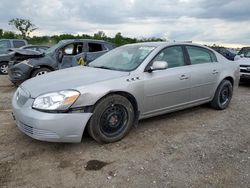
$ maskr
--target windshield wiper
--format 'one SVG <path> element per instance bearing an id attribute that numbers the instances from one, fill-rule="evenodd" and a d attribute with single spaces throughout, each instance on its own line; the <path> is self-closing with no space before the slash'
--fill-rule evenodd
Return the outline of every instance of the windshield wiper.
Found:
<path id="1" fill-rule="evenodd" d="M 104 66 L 91 66 L 94 68 L 99 68 L 103 69 L 114 70 L 112 68 Z"/>

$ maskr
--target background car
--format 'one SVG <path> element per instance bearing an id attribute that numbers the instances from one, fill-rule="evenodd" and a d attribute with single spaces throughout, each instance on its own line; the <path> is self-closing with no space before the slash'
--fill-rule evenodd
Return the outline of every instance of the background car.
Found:
<path id="1" fill-rule="evenodd" d="M 9 53 L 9 49 L 12 48 L 19 48 L 23 46 L 28 45 L 28 42 L 26 40 L 18 39 L 1 39 L 0 42 L 0 54 L 5 54 Z"/>
<path id="2" fill-rule="evenodd" d="M 15 65 L 13 64 L 9 64 L 9 77 L 12 82 L 17 85 L 30 78 L 44 74 L 53 71 L 57 70 L 71 67 L 76 66 L 90 62 L 116 47 L 112 44 L 104 41 L 98 40 L 73 39 L 71 40 L 64 40 L 53 46 L 46 51 L 43 57 L 33 58 L 26 61 L 21 62 Z"/>
<path id="3" fill-rule="evenodd" d="M 14 65 L 24 60 L 31 58 L 37 57 L 41 57 L 44 52 L 49 48 L 48 46 L 40 45 L 27 45 L 19 48 L 11 48 L 8 50 L 9 52 L 8 54 L 4 54 L 0 55 L 0 74 L 8 74 L 8 65 L 10 61 L 12 61 Z"/>
<path id="4" fill-rule="evenodd" d="M 240 73 L 241 81 L 250 80 L 250 47 L 243 47 L 239 52 L 237 56 L 235 57 L 235 61 L 237 61 L 239 63 L 240 67 Z"/>
<path id="5" fill-rule="evenodd" d="M 31 79 L 23 83 L 17 90 L 12 99 L 13 113 L 18 127 L 21 131 L 35 139 L 56 142 L 80 142 L 85 128 L 97 142 L 106 143 L 118 141 L 124 137 L 138 120 L 206 103 L 210 103 L 213 108 L 220 110 L 227 109 L 233 94 L 233 88 L 238 85 L 239 77 L 239 64 L 228 60 L 218 53 L 207 47 L 188 43 L 173 43 L 159 42 L 157 43 L 143 43 L 127 45 L 117 48 L 107 53 L 85 66 L 61 70 Z"/>
<path id="6" fill-rule="evenodd" d="M 237 53 L 232 50 L 228 49 L 229 48 L 219 47 L 212 47 L 212 49 L 213 49 L 222 55 L 229 60 L 233 61 Z"/>

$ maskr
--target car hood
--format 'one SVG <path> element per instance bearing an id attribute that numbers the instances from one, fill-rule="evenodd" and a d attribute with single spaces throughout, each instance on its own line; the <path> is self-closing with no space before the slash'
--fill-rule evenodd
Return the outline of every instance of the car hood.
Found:
<path id="1" fill-rule="evenodd" d="M 20 55 L 35 56 L 43 56 L 44 54 L 40 52 L 32 50 L 24 49 L 17 49 L 13 48 L 8 51 L 11 51 L 16 52 L 14 53 Z"/>
<path id="2" fill-rule="evenodd" d="M 250 58 L 243 58 L 245 57 L 238 59 L 237 62 L 241 65 L 249 65 L 250 67 Z"/>
<path id="3" fill-rule="evenodd" d="M 129 72 L 115 71 L 97 68 L 78 66 L 79 67 L 69 68 L 49 73 L 45 75 L 39 76 L 26 81 L 19 87 L 21 87 L 28 92 L 29 92 L 31 98 L 35 98 L 40 95 L 45 93 L 63 90 L 72 89 L 76 89 L 85 85 L 88 85 L 94 83 L 112 79 L 121 77 L 129 75 Z"/>

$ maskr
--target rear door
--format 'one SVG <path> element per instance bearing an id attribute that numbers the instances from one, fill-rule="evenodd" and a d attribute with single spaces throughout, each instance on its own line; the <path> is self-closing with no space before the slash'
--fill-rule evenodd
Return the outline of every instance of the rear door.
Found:
<path id="1" fill-rule="evenodd" d="M 190 81 L 190 98 L 192 102 L 206 100 L 212 97 L 213 96 L 216 85 L 219 75 L 221 71 L 219 67 L 219 64 L 215 55 L 211 50 L 202 47 L 187 45 L 186 48 L 189 59 L 191 64 L 190 67 L 191 74 Z"/>
<path id="2" fill-rule="evenodd" d="M 87 42 L 87 55 L 86 59 L 87 63 L 88 63 L 94 60 L 102 55 L 108 51 L 108 50 L 102 43 L 94 42 Z"/>
<path id="3" fill-rule="evenodd" d="M 166 48 L 159 53 L 152 62 L 157 61 L 166 61 L 168 64 L 168 68 L 164 70 L 153 71 L 152 73 L 146 72 L 144 74 L 144 100 L 146 101 L 144 105 L 144 114 L 142 115 L 148 116 L 156 114 L 163 112 L 180 107 L 184 105 L 189 102 L 190 98 L 189 88 L 190 76 L 189 67 L 186 63 L 184 55 L 182 46 L 172 46 Z"/>

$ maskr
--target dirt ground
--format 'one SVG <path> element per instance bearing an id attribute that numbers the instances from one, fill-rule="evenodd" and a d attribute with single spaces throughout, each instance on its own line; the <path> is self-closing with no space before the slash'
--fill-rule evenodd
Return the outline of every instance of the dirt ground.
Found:
<path id="1" fill-rule="evenodd" d="M 250 187 L 250 83 L 242 85 L 235 91 L 233 99 L 229 108 L 223 111 L 218 111 L 211 109 L 206 105 L 140 121 L 138 128 L 134 128 L 122 141 L 113 144 L 99 145 L 86 134 L 81 144 L 69 144 L 41 142 L 30 138 L 19 131 L 15 125 L 11 115 L 11 98 L 16 88 L 11 85 L 6 76 L 0 76 L 0 187 L 144 187 L 246 187 Z"/>

